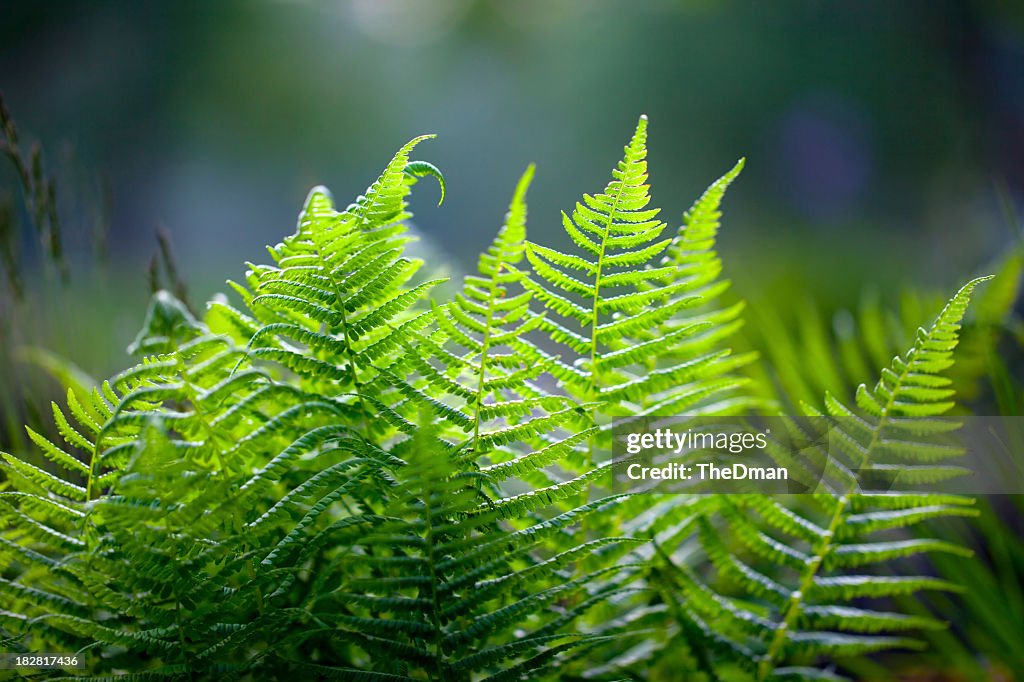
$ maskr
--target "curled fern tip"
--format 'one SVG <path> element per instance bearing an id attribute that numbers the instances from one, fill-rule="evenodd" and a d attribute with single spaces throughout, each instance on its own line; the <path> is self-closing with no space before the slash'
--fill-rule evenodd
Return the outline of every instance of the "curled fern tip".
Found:
<path id="1" fill-rule="evenodd" d="M 424 161 L 411 161 L 406 166 L 404 172 L 411 177 L 418 179 L 429 175 L 437 179 L 440 187 L 440 197 L 438 202 L 438 206 L 442 206 L 446 193 L 446 185 L 444 177 L 440 170 L 431 163 Z"/>

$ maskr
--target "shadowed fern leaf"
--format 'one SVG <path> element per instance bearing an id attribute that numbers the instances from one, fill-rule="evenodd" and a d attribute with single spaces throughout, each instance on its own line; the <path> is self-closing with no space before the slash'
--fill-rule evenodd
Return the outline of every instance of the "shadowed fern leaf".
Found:
<path id="1" fill-rule="evenodd" d="M 44 455 L 68 473 L 61 477 L 5 454 L 4 459 L 15 490 L 0 492 L 0 562 L 15 578 L 0 582 L 13 610 L 0 613 L 0 626 L 19 634 L 33 650 L 83 651 L 108 646 L 121 653 L 96 659 L 86 653 L 90 671 L 149 668 L 152 676 L 172 677 L 209 668 L 214 662 L 193 660 L 195 654 L 218 641 L 225 631 L 255 618 L 258 586 L 246 569 L 244 543 L 238 534 L 244 514 L 266 502 L 250 498 L 238 508 L 237 483 L 288 435 L 281 416 L 293 410 L 290 394 L 268 393 L 269 377 L 249 368 L 231 373 L 245 353 L 224 337 L 211 335 L 165 292 L 157 293 L 136 347 L 165 350 L 93 391 L 91 405 L 82 404 L 73 392 L 68 392 L 68 414 L 54 404 L 52 412 L 65 444 L 61 445 L 33 436 Z M 218 606 L 193 609 L 215 591 L 226 597 Z M 143 665 L 144 657 L 156 657 L 163 665 Z M 303 419 L 296 419 L 291 428 L 301 428 Z M 242 590 L 230 599 L 227 590 Z M 312 407 L 303 403 L 303 415 Z"/>
<path id="2" fill-rule="evenodd" d="M 636 567 L 625 564 L 608 566 L 575 578 L 568 569 L 586 556 L 612 545 L 637 543 L 630 538 L 609 538 L 585 543 L 578 538 L 560 553 L 545 557 L 534 552 L 547 537 L 566 533 L 589 513 L 616 503 L 610 498 L 510 532 L 502 527 L 506 521 L 527 516 L 532 511 L 574 491 L 551 490 L 495 499 L 485 493 L 487 475 L 475 472 L 473 452 L 443 447 L 433 426 L 425 423 L 411 442 L 409 460 L 389 465 L 394 484 L 382 513 L 356 514 L 333 529 L 332 542 L 348 548 L 319 570 L 318 608 L 313 614 L 327 625 L 322 635 L 349 649 L 350 667 L 311 666 L 297 661 L 298 668 L 337 679 L 352 679 L 358 668 L 369 679 L 378 679 L 501 680 L 534 679 L 557 668 L 568 651 L 600 645 L 604 637 L 566 629 L 597 603 L 632 589 L 625 584 Z"/>
<path id="3" fill-rule="evenodd" d="M 811 299 L 797 304 L 793 322 L 787 321 L 777 307 L 765 300 L 754 307 L 754 335 L 758 337 L 758 346 L 765 348 L 764 361 L 750 368 L 757 379 L 756 384 L 764 390 L 783 412 L 799 411 L 799 406 L 804 402 L 823 410 L 822 398 L 827 391 L 835 395 L 851 395 L 858 385 L 872 380 L 879 366 L 883 366 L 912 341 L 920 320 L 933 316 L 945 303 L 944 297 L 905 292 L 901 295 L 899 311 L 885 309 L 876 297 L 865 296 L 855 310 L 838 310 L 829 317 Z M 815 372 L 806 372 L 807 364 L 814 364 Z"/>
<path id="4" fill-rule="evenodd" d="M 908 630 L 941 626 L 932 620 L 850 605 L 853 600 L 885 598 L 930 589 L 956 589 L 952 584 L 926 576 L 883 576 L 860 572 L 865 567 L 930 551 L 967 553 L 955 545 L 935 540 L 873 539 L 876 533 L 909 527 L 932 517 L 973 514 L 971 498 L 915 491 L 912 487 L 868 487 L 871 476 L 885 470 L 880 461 L 893 458 L 910 463 L 900 467 L 911 485 L 930 479 L 925 469 L 936 469 L 935 458 L 957 454 L 944 446 L 933 444 L 932 436 L 956 425 L 934 419 L 951 408 L 949 382 L 939 374 L 952 365 L 960 326 L 971 292 L 984 278 L 967 283 L 950 301 L 928 330 L 920 330 L 912 348 L 885 370 L 873 390 L 863 385 L 857 390 L 857 411 L 826 395 L 827 417 L 811 409 L 810 414 L 829 421 L 829 451 L 817 454 L 827 459 L 821 493 L 813 495 L 808 509 L 787 508 L 776 498 L 764 495 L 720 496 L 715 505 L 730 532 L 724 537 L 708 516 L 699 520 L 701 543 L 728 590 L 720 594 L 707 587 L 687 566 L 673 562 L 669 580 L 685 600 L 677 608 L 690 631 L 702 632 L 711 648 L 745 664 L 749 680 L 832 679 L 836 676 L 795 662 L 850 657 L 895 647 L 915 647 L 917 642 L 900 634 Z M 732 538 L 743 551 L 736 554 L 728 538 Z M 772 576 L 793 575 L 792 583 Z"/>

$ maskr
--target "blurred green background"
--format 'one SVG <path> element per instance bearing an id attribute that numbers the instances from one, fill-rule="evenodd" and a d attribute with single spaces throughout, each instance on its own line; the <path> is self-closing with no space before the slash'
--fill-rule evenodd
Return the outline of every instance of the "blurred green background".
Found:
<path id="1" fill-rule="evenodd" d="M 23 131 L 42 139 L 51 167 L 71 176 L 60 184 L 67 220 L 92 220 L 86 205 L 101 203 L 102 186 L 108 186 L 111 250 L 125 283 L 140 279 L 158 222 L 172 234 L 181 265 L 200 300 L 289 230 L 308 186 L 323 182 L 344 202 L 362 190 L 396 146 L 415 134 L 434 131 L 440 138 L 419 152 L 446 172 L 451 192 L 443 209 L 423 199 L 415 207 L 421 232 L 456 263 L 474 259 L 498 224 L 515 180 L 528 161 L 539 164 L 531 199 L 531 232 L 537 240 L 559 242 L 558 210 L 601 186 L 640 112 L 651 115 L 651 168 L 655 201 L 673 218 L 738 157 L 748 156 L 748 167 L 728 201 L 722 251 L 742 294 L 777 279 L 799 279 L 840 304 L 855 298 L 864 280 L 951 286 L 999 250 L 1012 234 L 998 213 L 997 185 L 1019 198 L 1024 187 L 1024 4 L 977 1 L 778 3 L 577 0 L 354 0 L 342 2 L 4 2 L 0 24 L 0 85 Z M 141 287 L 126 313 L 139 317 L 145 297 Z"/>

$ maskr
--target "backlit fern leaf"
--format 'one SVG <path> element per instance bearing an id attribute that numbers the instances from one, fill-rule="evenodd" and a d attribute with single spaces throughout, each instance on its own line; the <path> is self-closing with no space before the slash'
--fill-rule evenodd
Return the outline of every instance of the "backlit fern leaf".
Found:
<path id="1" fill-rule="evenodd" d="M 633 317 L 645 314 L 651 302 L 665 298 L 668 292 L 639 290 L 638 284 L 670 274 L 667 270 L 645 270 L 641 268 L 669 245 L 670 240 L 655 241 L 666 226 L 656 219 L 659 210 L 645 210 L 650 198 L 647 192 L 646 139 L 647 119 L 643 116 L 606 190 L 597 196 L 586 195 L 576 206 L 571 217 L 562 213 L 563 226 L 583 255 L 566 254 L 528 242 L 527 255 L 537 277 L 524 280 L 524 284 L 544 306 L 566 319 L 567 327 L 553 320 L 544 320 L 540 325 L 555 341 L 569 347 L 583 362 L 570 364 L 560 360 L 555 366 L 555 373 L 579 395 L 591 400 L 598 397 L 603 386 L 617 383 L 610 374 L 614 368 L 602 366 L 602 351 L 615 348 L 622 336 L 620 319 L 612 320 L 613 315 Z"/>
<path id="2" fill-rule="evenodd" d="M 537 387 L 535 380 L 556 362 L 528 342 L 525 336 L 544 320 L 530 311 L 531 293 L 519 285 L 522 275 L 516 266 L 524 259 L 526 233 L 526 193 L 534 171 L 531 165 L 519 181 L 503 225 L 490 247 L 480 257 L 477 274 L 469 275 L 451 302 L 434 308 L 436 328 L 421 337 L 417 346 L 408 348 L 407 363 L 414 368 L 426 390 L 456 406 L 468 418 L 463 428 L 472 440 L 472 450 L 497 462 L 517 457 L 517 451 L 506 447 L 516 441 L 543 444 L 543 438 L 569 421 L 580 421 L 575 402 L 563 396 L 551 395 Z M 562 457 L 569 451 L 560 448 Z"/>
<path id="3" fill-rule="evenodd" d="M 686 294 L 701 297 L 696 305 L 683 307 L 658 326 L 653 335 L 664 336 L 684 327 L 696 324 L 710 324 L 696 334 L 683 340 L 657 360 L 663 364 L 690 360 L 711 354 L 709 367 L 687 385 L 672 386 L 668 390 L 645 396 L 642 401 L 648 413 L 683 412 L 691 413 L 708 412 L 720 415 L 739 412 L 750 406 L 751 400 L 739 391 L 748 382 L 735 371 L 754 360 L 754 353 L 734 354 L 723 352 L 723 343 L 737 332 L 742 325 L 743 302 L 724 305 L 719 301 L 730 285 L 730 281 L 721 279 L 722 263 L 715 249 L 721 214 L 720 206 L 727 190 L 743 169 L 746 160 L 741 159 L 732 169 L 709 186 L 700 198 L 684 214 L 682 224 L 660 261 L 660 265 L 674 267 L 673 281 L 687 283 Z"/>
<path id="4" fill-rule="evenodd" d="M 523 283 L 550 312 L 538 325 L 552 340 L 567 350 L 551 369 L 572 395 L 583 401 L 602 401 L 601 414 L 620 416 L 635 414 L 639 405 L 683 406 L 735 387 L 741 381 L 733 378 L 714 383 L 729 367 L 720 363 L 729 351 L 707 351 L 728 329 L 720 329 L 733 313 L 687 316 L 685 310 L 701 304 L 703 295 L 718 292 L 707 288 L 718 274 L 717 261 L 708 251 L 714 232 L 718 201 L 738 169 L 718 183 L 693 208 L 676 238 L 660 238 L 666 225 L 657 219 L 659 209 L 649 209 L 646 154 L 647 118 L 642 116 L 622 160 L 612 172 L 613 178 L 601 195 L 585 195 L 570 215 L 562 214 L 562 225 L 578 248 L 578 254 L 562 253 L 528 241 L 527 253 L 534 275 Z M 590 443 L 591 457 L 598 441 Z"/>
<path id="5" fill-rule="evenodd" d="M 401 149 L 366 193 L 342 211 L 336 211 L 327 190 L 317 187 L 309 194 L 295 234 L 271 250 L 276 266 L 252 266 L 249 282 L 253 292 L 247 303 L 259 327 L 250 340 L 250 355 L 279 365 L 302 378 L 302 385 L 317 393 L 332 395 L 355 394 L 368 419 L 373 411 L 366 402 L 394 388 L 403 394 L 401 398 L 438 411 L 439 405 L 401 380 L 404 368 L 393 364 L 399 348 L 430 322 L 428 313 L 414 315 L 409 312 L 442 279 L 409 284 L 422 263 L 402 255 L 406 241 L 406 198 L 421 166 L 408 172 L 410 151 L 428 136 L 416 138 Z"/>

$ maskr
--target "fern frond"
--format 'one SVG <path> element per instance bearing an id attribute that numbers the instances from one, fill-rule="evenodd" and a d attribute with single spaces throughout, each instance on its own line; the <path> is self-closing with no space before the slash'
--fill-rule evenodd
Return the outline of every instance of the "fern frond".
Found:
<path id="1" fill-rule="evenodd" d="M 686 215 L 676 237 L 660 239 L 666 225 L 658 220 L 659 209 L 649 209 L 646 154 L 647 118 L 643 117 L 603 193 L 583 196 L 570 215 L 562 214 L 563 227 L 581 251 L 567 254 L 528 241 L 526 254 L 534 273 L 522 283 L 550 313 L 538 326 L 556 345 L 567 350 L 549 369 L 579 401 L 604 401 L 595 415 L 621 416 L 686 395 L 721 399 L 744 382 L 738 375 L 717 383 L 750 357 L 728 358 L 729 352 L 711 353 L 723 339 L 737 329 L 741 305 L 715 311 L 711 304 L 727 285 L 714 281 L 721 269 L 713 250 L 720 198 L 742 167 L 742 162 L 710 188 Z M 595 439 L 587 446 L 592 460 L 601 439 Z"/>
<path id="2" fill-rule="evenodd" d="M 526 193 L 535 171 L 531 165 L 519 180 L 502 227 L 491 245 L 478 261 L 478 274 L 466 277 L 462 289 L 451 302 L 434 310 L 439 333 L 424 344 L 440 367 L 435 370 L 430 359 L 421 359 L 416 366 L 425 383 L 441 395 L 448 395 L 463 402 L 470 417 L 473 446 L 479 453 L 487 442 L 495 442 L 486 425 L 500 419 L 511 425 L 530 420 L 538 411 L 556 411 L 566 406 L 564 401 L 554 397 L 533 397 L 534 390 L 528 387 L 529 382 L 539 376 L 550 365 L 523 337 L 541 321 L 528 310 L 532 294 L 519 288 L 521 276 L 516 267 L 524 258 L 526 231 Z"/>
<path id="3" fill-rule="evenodd" d="M 340 212 L 335 209 L 328 191 L 320 186 L 311 192 L 300 215 L 296 233 L 271 250 L 276 266 L 252 266 L 248 278 L 252 292 L 247 302 L 259 327 L 250 337 L 248 346 L 252 357 L 271 361 L 304 377 L 304 385 L 315 392 L 332 394 L 354 393 L 371 427 L 367 399 L 382 400 L 380 393 L 394 387 L 391 378 L 405 373 L 398 363 L 403 345 L 409 343 L 424 324 L 410 312 L 441 279 L 410 283 L 422 263 L 402 256 L 403 245 L 409 240 L 404 223 L 408 216 L 406 198 L 415 179 L 430 174 L 443 179 L 432 165 L 408 160 L 412 149 L 430 135 L 414 139 L 399 150 L 376 181 L 357 200 Z"/>
<path id="4" fill-rule="evenodd" d="M 625 538 L 578 543 L 546 561 L 529 552 L 547 536 L 610 502 L 590 505 L 546 522 L 532 523 L 511 536 L 496 522 L 499 517 L 528 519 L 526 506 L 488 499 L 456 464 L 455 453 L 438 441 L 435 427 L 420 423 L 406 462 L 391 466 L 395 484 L 381 522 L 375 522 L 371 531 L 350 536 L 353 548 L 335 557 L 313 609 L 317 617 L 336 623 L 346 633 L 374 638 L 372 643 L 354 640 L 366 654 L 370 670 L 396 670 L 387 661 L 402 660 L 402 669 L 451 677 L 475 677 L 518 666 L 543 668 L 539 661 L 557 656 L 565 642 L 580 639 L 571 633 L 558 632 L 557 616 L 546 607 L 555 600 L 572 605 L 602 586 L 615 586 L 629 574 L 628 566 L 607 566 L 573 580 L 561 580 L 562 569 L 612 544 L 634 542 Z M 511 646 L 505 634 L 512 628 L 533 630 L 538 634 L 515 638 L 523 643 Z M 336 605 L 344 602 L 347 614 L 335 615 Z M 476 654 L 457 654 L 468 649 Z M 502 552 L 486 549 L 501 546 Z M 548 658 L 535 658 L 547 651 Z"/>
<path id="5" fill-rule="evenodd" d="M 872 390 L 862 385 L 857 393 L 859 410 L 848 408 L 829 395 L 824 416 L 810 407 L 807 413 L 820 420 L 828 419 L 833 448 L 822 455 L 836 465 L 825 472 L 856 472 L 855 476 L 836 477 L 827 488 L 832 493 L 812 495 L 807 509 L 791 508 L 766 495 L 735 496 L 720 508 L 722 521 L 747 558 L 741 556 L 707 517 L 701 520 L 701 544 L 722 578 L 739 590 L 743 601 L 710 590 L 683 566 L 674 566 L 676 588 L 691 596 L 686 608 L 695 620 L 717 624 L 715 635 L 733 647 L 750 650 L 750 675 L 757 680 L 778 679 L 780 667 L 790 677 L 795 674 L 787 662 L 860 655 L 889 648 L 919 646 L 915 640 L 881 634 L 939 626 L 934 621 L 851 606 L 850 601 L 863 598 L 886 598 L 929 590 L 957 590 L 957 586 L 928 576 L 851 574 L 846 571 L 928 552 L 967 553 L 954 544 L 928 539 L 873 539 L 877 533 L 913 527 L 926 519 L 974 514 L 969 498 L 917 491 L 911 488 L 872 490 L 868 476 L 887 471 L 885 461 L 918 461 L 926 463 L 898 467 L 902 474 L 897 481 L 911 486 L 932 477 L 914 472 L 937 471 L 943 459 L 958 452 L 932 440 L 950 429 L 907 429 L 916 418 L 926 419 L 929 425 L 952 405 L 940 373 L 952 366 L 959 328 L 972 292 L 985 278 L 969 282 L 951 299 L 928 330 L 920 330 L 908 353 L 893 359 Z M 773 575 L 796 574 L 795 583 L 779 582 Z M 745 605 L 755 601 L 758 609 Z"/>

